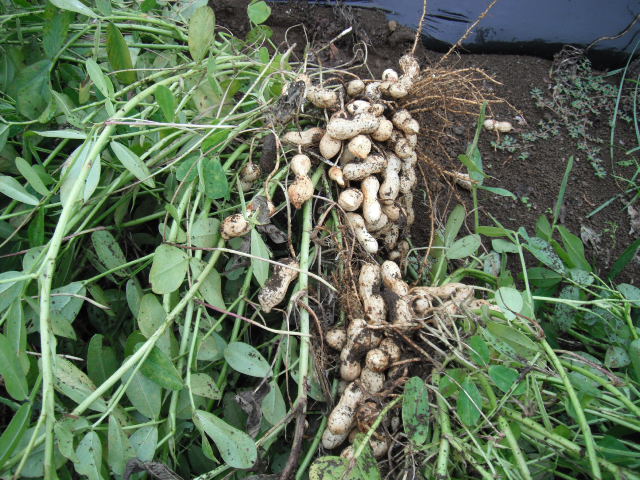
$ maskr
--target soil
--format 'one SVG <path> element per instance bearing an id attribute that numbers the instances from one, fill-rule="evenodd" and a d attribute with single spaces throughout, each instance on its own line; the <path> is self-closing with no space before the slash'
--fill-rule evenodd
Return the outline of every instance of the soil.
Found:
<path id="1" fill-rule="evenodd" d="M 624 152 L 638 145 L 632 126 L 618 121 L 615 139 L 615 160 L 609 160 L 610 113 L 602 112 L 592 118 L 591 136 L 604 141 L 600 155 L 607 174 L 604 178 L 597 178 L 594 168 L 565 128 L 560 129 L 559 134 L 546 140 L 538 140 L 513 152 L 497 150 L 490 142 L 498 140 L 495 133 L 483 131 L 479 145 L 488 178 L 485 185 L 507 189 L 515 195 L 515 199 L 484 192 L 480 193 L 481 224 L 493 225 L 491 216 L 508 228 L 517 229 L 522 226 L 533 236 L 537 218 L 554 210 L 569 157 L 573 156 L 575 161 L 558 221 L 586 242 L 587 257 L 603 276 L 618 257 L 638 236 L 640 228 L 625 206 L 631 198 L 625 195 L 588 219 L 588 214 L 628 187 L 618 177 L 630 178 L 636 166 L 619 166 L 619 160 L 627 159 Z M 390 25 L 383 12 L 372 9 L 323 6 L 300 1 L 272 4 L 272 15 L 266 23 L 273 31 L 272 41 L 284 51 L 295 44 L 294 56 L 302 57 L 306 45 L 316 52 L 314 62 L 330 67 L 344 64 L 366 43 L 366 65 L 361 72 L 378 77 L 385 68 L 396 68 L 399 57 L 411 49 L 415 33 L 400 25 Z M 500 83 L 484 85 L 507 103 L 491 105 L 490 114 L 497 119 L 510 121 L 517 129 L 511 136 L 518 139 L 521 133 L 535 131 L 539 122 L 558 118 L 557 112 L 537 106 L 530 92 L 536 87 L 548 96 L 552 86 L 549 76 L 552 61 L 531 56 L 468 54 L 453 55 L 444 65 L 453 68 L 472 67 L 482 69 Z M 477 117 L 450 117 L 453 122 L 440 142 L 445 148 L 430 155 L 445 169 L 465 171 L 457 159 L 473 138 Z M 242 37 L 251 29 L 245 12 L 248 0 L 216 0 L 213 5 L 219 24 Z M 414 244 L 427 245 L 431 234 L 431 214 L 422 194 L 415 194 L 418 222 L 412 231 Z M 436 202 L 436 226 L 445 221 L 449 209 L 462 200 L 470 213 L 473 207 L 470 193 L 458 187 Z M 443 54 L 426 50 L 420 45 L 416 54 L 422 65 L 434 65 Z M 640 270 L 637 259 L 619 279 L 633 284 L 640 280 Z M 353 30 L 335 41 L 330 48 L 319 50 L 349 27 Z M 425 115 L 418 118 L 422 126 L 430 125 L 431 119 Z M 431 149 L 433 143 L 422 138 L 420 146 L 425 149 Z M 619 82 L 619 77 L 611 76 L 608 81 Z M 528 158 L 519 158 L 524 151 L 528 152 Z M 425 183 L 424 190 L 434 188 Z"/>

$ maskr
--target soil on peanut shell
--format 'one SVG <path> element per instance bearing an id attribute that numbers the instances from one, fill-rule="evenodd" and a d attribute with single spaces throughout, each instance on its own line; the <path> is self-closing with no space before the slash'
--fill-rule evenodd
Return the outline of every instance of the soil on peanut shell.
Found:
<path id="1" fill-rule="evenodd" d="M 604 72 L 591 71 L 573 51 L 567 49 L 556 61 L 529 56 L 460 53 L 449 57 L 441 65 L 452 69 L 475 68 L 482 70 L 498 82 L 485 81 L 484 88 L 507 102 L 490 105 L 488 113 L 491 117 L 513 123 L 514 131 L 499 136 L 486 130 L 481 133 L 479 145 L 487 178 L 484 185 L 502 188 L 512 192 L 515 198 L 499 196 L 485 191 L 480 192 L 481 225 L 494 225 L 492 217 L 508 228 L 524 227 L 533 235 L 537 218 L 545 213 L 549 219 L 556 203 L 569 158 L 575 158 L 558 221 L 583 239 L 588 258 L 600 274 L 605 275 L 615 260 L 638 237 L 640 230 L 640 212 L 625 207 L 633 195 L 622 193 L 630 187 L 623 179 L 632 177 L 639 154 L 626 155 L 627 151 L 638 145 L 631 123 L 619 120 L 616 125 L 612 160 L 609 143 L 616 87 L 620 81 L 620 75 L 599 78 Z M 385 68 L 398 69 L 398 57 L 411 50 L 415 32 L 401 25 L 390 25 L 383 12 L 367 8 L 321 6 L 303 1 L 271 4 L 273 11 L 266 23 L 273 31 L 272 42 L 285 50 L 295 45 L 293 55 L 301 60 L 305 49 L 317 52 L 313 61 L 327 67 L 335 67 L 349 61 L 366 43 L 366 64 L 357 73 L 364 77 L 377 79 Z M 429 137 L 428 126 L 432 120 L 426 113 L 416 115 L 423 127 L 418 146 L 446 171 L 465 171 L 457 158 L 473 139 L 477 118 L 448 112 L 450 124 L 437 138 Z M 451 208 L 461 201 L 470 213 L 473 207 L 470 193 L 459 187 L 437 187 L 437 182 L 423 182 L 415 194 L 416 222 L 412 231 L 414 246 L 426 246 L 431 236 L 432 207 L 435 227 L 443 225 Z M 246 13 L 247 0 L 216 0 L 213 5 L 219 25 L 242 37 L 251 29 Z M 444 54 L 426 50 L 419 44 L 416 55 L 422 66 L 434 66 Z M 633 284 L 640 280 L 640 267 L 637 257 L 619 279 Z M 326 48 L 320 49 L 350 27 L 351 31 Z M 588 215 L 613 197 L 618 197 L 596 214 Z M 467 224 L 471 228 L 473 217 L 469 214 Z"/>

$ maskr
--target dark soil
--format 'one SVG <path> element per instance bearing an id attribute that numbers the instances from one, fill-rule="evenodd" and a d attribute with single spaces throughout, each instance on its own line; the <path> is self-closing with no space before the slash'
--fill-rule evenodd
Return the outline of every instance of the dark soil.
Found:
<path id="1" fill-rule="evenodd" d="M 600 212 L 587 219 L 590 212 L 628 187 L 615 177 L 630 178 L 636 167 L 623 167 L 617 162 L 627 159 L 624 152 L 638 145 L 632 127 L 624 122 L 618 122 L 615 140 L 615 160 L 609 158 L 610 112 L 603 111 L 592 118 L 593 126 L 589 131 L 592 137 L 602 139 L 600 156 L 607 176 L 598 178 L 593 167 L 564 127 L 557 135 L 545 140 L 539 140 L 511 152 L 495 149 L 490 142 L 499 140 L 494 133 L 482 132 L 480 145 L 486 172 L 491 176 L 484 184 L 506 189 L 516 194 L 517 200 L 484 192 L 480 194 L 481 223 L 492 226 L 489 214 L 505 226 L 514 229 L 524 226 L 530 234 L 534 234 L 536 221 L 541 214 L 549 216 L 555 205 L 569 157 L 575 159 L 559 221 L 575 234 L 582 236 L 587 246 L 587 256 L 603 275 L 618 257 L 639 235 L 632 227 L 632 221 L 622 200 L 628 201 L 631 197 L 616 200 Z M 411 48 L 414 36 L 412 31 L 401 26 L 391 28 L 384 14 L 376 10 L 320 6 L 300 1 L 272 5 L 273 14 L 266 24 L 273 29 L 273 42 L 284 50 L 295 44 L 294 52 L 300 59 L 305 46 L 322 47 L 350 26 L 353 30 L 317 55 L 314 61 L 327 66 L 339 65 L 351 58 L 360 43 L 367 43 L 367 65 L 370 75 L 378 76 L 385 68 L 397 68 L 397 59 Z M 482 69 L 498 81 L 500 85 L 487 84 L 494 94 L 509 103 L 493 105 L 490 114 L 498 119 L 510 121 L 517 129 L 511 136 L 517 139 L 523 133 L 535 131 L 539 121 L 557 120 L 557 112 L 537 106 L 530 92 L 536 87 L 549 96 L 552 87 L 549 74 L 553 61 L 529 56 L 462 54 L 447 61 L 451 68 L 473 67 Z M 445 146 L 445 152 L 438 154 L 436 160 L 448 169 L 464 170 L 456 158 L 473 138 L 476 118 L 466 117 L 457 120 L 441 143 Z M 246 14 L 247 0 L 217 0 L 214 4 L 218 23 L 241 37 L 251 29 Z M 415 245 L 426 245 L 430 239 L 430 213 L 425 204 L 424 195 L 417 193 L 417 223 L 413 231 Z M 454 200 L 450 195 L 437 204 L 453 207 L 460 199 L 472 210 L 471 194 L 458 188 Z M 443 55 L 420 48 L 416 53 L 422 65 L 434 65 Z M 640 278 L 640 269 L 636 260 L 623 275 L 625 281 L 636 284 Z M 446 221 L 447 211 L 440 206 L 435 216 L 439 223 Z M 430 118 L 419 118 L 422 125 L 429 125 Z M 620 78 L 613 76 L 608 81 L 618 83 Z M 426 149 L 430 143 L 423 140 L 421 144 Z M 526 150 L 528 158 L 519 158 Z"/>

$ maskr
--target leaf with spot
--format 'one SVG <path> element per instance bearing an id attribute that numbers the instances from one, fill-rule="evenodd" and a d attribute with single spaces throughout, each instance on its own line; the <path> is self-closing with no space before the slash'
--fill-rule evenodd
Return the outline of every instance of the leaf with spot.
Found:
<path id="1" fill-rule="evenodd" d="M 354 480 L 380 480 L 381 477 L 377 462 L 373 454 L 373 452 L 369 443 L 362 445 L 366 436 L 362 433 L 358 433 L 355 437 L 353 444 L 354 450 L 360 450 L 361 451 L 360 455 L 356 458 L 356 463 L 351 473 L 351 477 Z"/>
<path id="2" fill-rule="evenodd" d="M 158 426 L 150 425 L 148 426 L 144 426 L 135 431 L 130 438 L 130 442 L 136 454 L 137 458 L 143 461 L 150 461 L 154 458 L 158 442 Z"/>
<path id="3" fill-rule="evenodd" d="M 352 480 L 353 477 L 349 474 L 349 460 L 345 458 L 337 456 L 324 456 L 315 460 L 310 467 L 309 472 L 309 480 Z"/>
<path id="4" fill-rule="evenodd" d="M 553 247 L 546 241 L 538 237 L 530 237 L 525 247 L 542 263 L 556 272 L 562 274 L 566 273 L 566 267 L 560 258 L 553 249 Z"/>
<path id="5" fill-rule="evenodd" d="M 622 368 L 628 366 L 631 362 L 630 356 L 627 352 L 623 347 L 619 346 L 611 345 L 607 350 L 605 355 L 605 359 L 604 363 L 607 368 L 614 369 Z"/>
<path id="6" fill-rule="evenodd" d="M 192 373 L 190 377 L 190 386 L 191 392 L 195 395 L 214 400 L 219 400 L 222 396 L 221 392 L 218 388 L 215 382 L 208 374 L 202 373 Z"/>
<path id="7" fill-rule="evenodd" d="M 58 391 L 78 404 L 82 402 L 96 390 L 95 385 L 88 376 L 72 363 L 68 360 L 60 356 L 56 356 L 54 362 L 54 371 L 55 387 Z M 100 396 L 88 407 L 93 410 L 103 412 L 106 408 L 106 403 Z"/>
<path id="8" fill-rule="evenodd" d="M 424 444 L 428 440 L 430 428 L 428 390 L 424 382 L 421 378 L 414 376 L 405 385 L 403 397 L 402 412 L 403 428 L 408 437 L 414 444 L 419 446 Z"/>
<path id="9" fill-rule="evenodd" d="M 158 246 L 155 252 L 150 272 L 150 281 L 152 285 L 152 291 L 157 294 L 165 294 L 170 293 L 178 289 L 185 279 L 189 263 L 189 258 L 187 254 L 184 250 L 174 246 L 162 244 Z"/>
<path id="10" fill-rule="evenodd" d="M 249 344 L 241 342 L 232 342 L 227 345 L 224 354 L 225 359 L 231 368 L 241 373 L 252 376 L 263 378 L 271 374 L 271 368 L 269 364 L 259 352 Z"/>
<path id="11" fill-rule="evenodd" d="M 92 233 L 91 240 L 98 258 L 107 270 L 114 270 L 127 262 L 126 258 L 115 237 L 108 230 L 100 230 Z M 114 275 L 122 277 L 123 276 L 128 277 L 129 273 L 125 269 L 120 269 L 113 272 Z"/>
<path id="12" fill-rule="evenodd" d="M 257 459 L 257 449 L 254 440 L 247 434 L 231 426 L 218 417 L 211 413 L 201 410 L 196 410 L 193 419 L 197 427 L 211 438 L 218 448 L 219 452 L 226 464 L 233 468 L 247 469 L 252 467 Z"/>
<path id="13" fill-rule="evenodd" d="M 80 442 L 77 448 L 76 453 L 78 460 L 74 465 L 75 469 L 79 474 L 84 475 L 90 480 L 102 480 L 103 478 L 100 472 L 102 457 L 102 446 L 97 433 L 93 431 L 89 431 Z"/>
<path id="14" fill-rule="evenodd" d="M 508 325 L 491 321 L 487 321 L 487 328 L 490 333 L 498 339 L 504 342 L 518 354 L 525 358 L 529 358 L 539 351 L 539 345 L 537 344 L 523 333 Z"/>

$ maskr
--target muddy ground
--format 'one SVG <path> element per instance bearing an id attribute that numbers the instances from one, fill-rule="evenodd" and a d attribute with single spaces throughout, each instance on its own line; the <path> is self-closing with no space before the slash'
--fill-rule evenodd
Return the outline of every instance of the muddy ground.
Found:
<path id="1" fill-rule="evenodd" d="M 639 217 L 625 207 L 632 195 L 623 195 L 598 213 L 587 218 L 590 212 L 628 188 L 623 179 L 630 178 L 637 167 L 633 164 L 625 166 L 619 162 L 633 163 L 633 157 L 624 153 L 639 144 L 631 124 L 618 121 L 614 143 L 614 160 L 610 158 L 609 147 L 611 110 L 603 107 L 598 112 L 572 117 L 569 125 L 588 120 L 589 148 L 600 148 L 600 164 L 595 167 L 585 152 L 578 149 L 578 139 L 572 138 L 560 110 L 537 106 L 531 90 L 538 89 L 544 98 L 551 98 L 557 83 L 550 75 L 553 60 L 526 56 L 462 54 L 450 56 L 445 65 L 451 68 L 480 68 L 500 83 L 483 85 L 508 103 L 492 105 L 491 112 L 497 119 L 510 121 L 517 129 L 509 136 L 516 142 L 510 145 L 510 140 L 485 131 L 481 136 L 480 147 L 488 179 L 485 184 L 506 189 L 515 195 L 516 199 L 480 192 L 481 224 L 492 225 L 490 215 L 506 226 L 515 229 L 523 225 L 531 234 L 538 216 L 550 213 L 554 207 L 569 157 L 575 159 L 559 221 L 586 241 L 588 257 L 600 273 L 605 274 L 613 262 L 639 235 Z M 296 44 L 295 53 L 301 59 L 304 46 L 309 45 L 312 50 L 324 46 L 347 28 L 352 26 L 354 30 L 317 54 L 316 61 L 328 67 L 342 64 L 352 58 L 360 43 L 367 44 L 367 68 L 377 77 L 386 68 L 397 68 L 397 59 L 411 48 L 414 36 L 412 31 L 402 26 L 390 26 L 384 14 L 376 10 L 320 6 L 301 1 L 273 5 L 272 17 L 265 23 L 274 31 L 272 41 L 284 49 Z M 430 235 L 432 213 L 425 200 L 427 191 L 436 199 L 435 220 L 441 223 L 457 201 L 463 201 L 469 211 L 473 208 L 470 193 L 460 188 L 436 190 L 433 182 L 427 182 L 416 195 L 417 223 L 413 231 L 414 245 L 427 245 Z M 456 156 L 464 152 L 474 133 L 475 118 L 450 115 L 451 124 L 438 139 L 442 149 L 436 149 L 432 138 L 422 137 L 421 145 L 444 169 L 464 171 Z M 243 37 L 250 29 L 246 14 L 247 0 L 216 0 L 214 6 L 218 24 Z M 416 53 L 423 66 L 433 66 L 441 59 L 442 53 L 428 51 L 420 46 Z M 541 132 L 540 122 L 547 126 L 555 125 L 557 134 L 527 142 L 521 134 Z M 640 268 L 637 262 L 624 273 L 624 280 L 633 284 L 640 279 Z M 420 118 L 421 125 L 429 125 L 432 120 L 427 114 Z M 616 85 L 620 76 L 610 76 L 606 81 Z M 499 142 L 503 147 L 498 149 L 491 142 Z M 569 98 L 569 102 L 585 99 Z"/>

